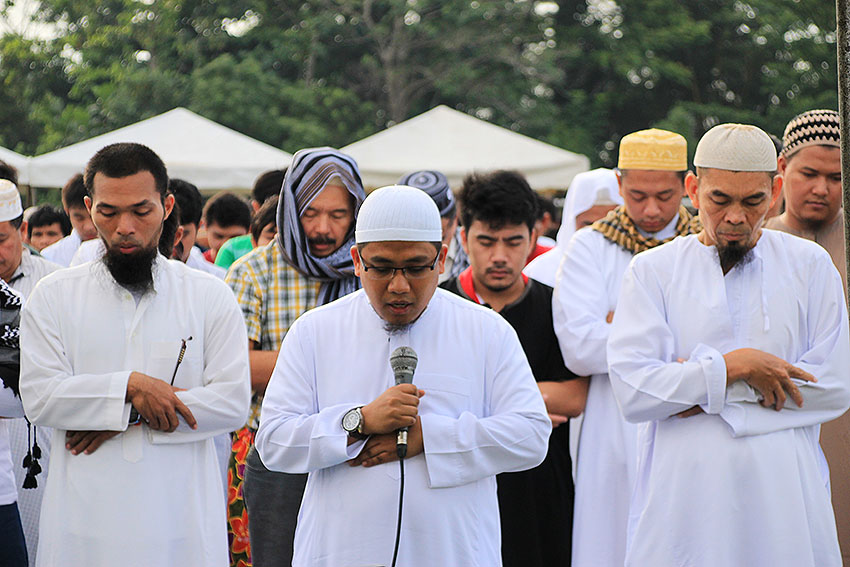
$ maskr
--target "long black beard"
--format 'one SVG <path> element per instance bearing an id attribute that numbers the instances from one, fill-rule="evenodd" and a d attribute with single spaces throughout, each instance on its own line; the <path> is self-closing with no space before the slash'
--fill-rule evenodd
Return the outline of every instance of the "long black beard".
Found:
<path id="1" fill-rule="evenodd" d="M 123 254 L 118 251 L 107 248 L 102 260 L 112 276 L 118 284 L 133 292 L 144 293 L 153 288 L 153 264 L 158 253 L 157 247 L 153 247 L 130 254 Z"/>
<path id="2" fill-rule="evenodd" d="M 750 262 L 754 257 L 751 247 L 744 246 L 738 243 L 734 243 L 723 247 L 718 247 L 718 252 L 721 265 L 724 274 L 728 273 L 734 266 L 739 265 L 743 266 Z"/>

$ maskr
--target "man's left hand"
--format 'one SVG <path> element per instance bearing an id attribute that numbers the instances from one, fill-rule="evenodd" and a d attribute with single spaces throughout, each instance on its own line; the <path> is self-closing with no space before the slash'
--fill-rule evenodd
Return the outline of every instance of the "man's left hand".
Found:
<path id="1" fill-rule="evenodd" d="M 348 462 L 350 466 L 361 466 L 368 467 L 398 460 L 397 449 L 397 432 L 392 433 L 371 435 L 358 456 Z M 416 423 L 409 428 L 408 438 L 407 459 L 423 452 L 424 446 L 420 420 L 417 415 Z"/>
<path id="2" fill-rule="evenodd" d="M 65 446 L 73 455 L 77 455 L 83 452 L 86 454 L 92 454 L 107 440 L 118 435 L 121 431 L 66 431 L 66 442 Z"/>

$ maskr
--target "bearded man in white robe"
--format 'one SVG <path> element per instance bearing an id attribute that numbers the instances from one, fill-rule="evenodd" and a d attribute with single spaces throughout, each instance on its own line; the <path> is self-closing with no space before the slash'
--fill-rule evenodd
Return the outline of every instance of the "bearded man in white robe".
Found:
<path id="1" fill-rule="evenodd" d="M 163 225 L 173 208 L 165 165 L 153 151 L 139 144 L 124 143 L 105 146 L 89 162 L 86 169 L 87 206 L 106 250 L 102 259 L 52 273 L 40 281 L 30 295 L 22 316 L 20 392 L 26 414 L 35 425 L 53 427 L 51 462 L 42 507 L 37 563 L 38 567 L 186 566 L 225 567 L 228 563 L 225 498 L 213 437 L 237 429 L 247 419 L 250 391 L 246 332 L 240 309 L 228 287 L 217 278 L 162 256 L 157 250 Z"/>
<path id="2" fill-rule="evenodd" d="M 850 340 L 841 279 L 828 254 L 815 243 L 762 227 L 764 216 L 781 191 L 782 178 L 774 177 L 776 150 L 766 133 L 753 126 L 725 123 L 710 130 L 699 143 L 694 160 L 698 175 L 688 174 L 685 186 L 700 215 L 704 230 L 635 256 L 625 276 L 608 346 L 609 369 L 614 392 L 627 420 L 640 424 L 638 478 L 631 506 L 626 565 L 751 566 L 825 567 L 842 565 L 828 487 L 828 469 L 818 442 L 820 424 L 841 415 L 850 405 Z"/>

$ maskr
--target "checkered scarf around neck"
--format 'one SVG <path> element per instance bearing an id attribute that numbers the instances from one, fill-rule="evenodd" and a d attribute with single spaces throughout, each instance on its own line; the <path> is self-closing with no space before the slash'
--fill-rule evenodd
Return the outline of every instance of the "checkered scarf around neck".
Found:
<path id="1" fill-rule="evenodd" d="M 19 378 L 20 356 L 19 334 L 20 314 L 22 303 L 21 297 L 0 279 L 0 375 L 4 386 L 10 388 L 15 395 L 19 397 Z"/>
<path id="2" fill-rule="evenodd" d="M 678 236 L 683 236 L 699 233 L 703 229 L 698 217 L 691 215 L 684 206 L 679 206 L 679 217 L 673 237 L 661 240 L 642 236 L 637 227 L 625 211 L 625 207 L 621 205 L 611 211 L 603 218 L 595 222 L 591 225 L 593 229 L 599 232 L 608 240 L 618 245 L 626 251 L 636 254 L 672 240 Z"/>
<path id="3" fill-rule="evenodd" d="M 366 197 L 357 165 L 353 158 L 329 147 L 303 149 L 296 153 L 284 179 L 277 211 L 278 234 L 277 241 L 285 262 L 307 277 L 322 281 L 317 304 L 323 305 L 360 288 L 360 281 L 355 275 L 350 249 L 354 242 L 354 222 L 344 243 L 328 257 L 320 258 L 311 254 L 300 219 L 301 215 L 332 178 L 339 178 L 354 200 L 354 213 L 355 219 L 360 206 Z"/>

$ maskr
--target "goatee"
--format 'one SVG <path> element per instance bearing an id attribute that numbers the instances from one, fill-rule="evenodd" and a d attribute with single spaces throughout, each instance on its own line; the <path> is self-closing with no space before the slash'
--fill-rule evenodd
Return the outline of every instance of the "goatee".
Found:
<path id="1" fill-rule="evenodd" d="M 153 264 L 158 253 L 157 247 L 145 248 L 131 254 L 124 254 L 116 249 L 107 247 L 103 257 L 103 261 L 112 276 L 118 284 L 133 292 L 143 293 L 151 289 L 153 285 Z"/>
<path id="2" fill-rule="evenodd" d="M 724 274 L 737 265 L 745 265 L 750 262 L 753 258 L 752 248 L 745 246 L 740 243 L 735 242 L 722 247 L 718 246 L 718 252 L 720 261 Z"/>

